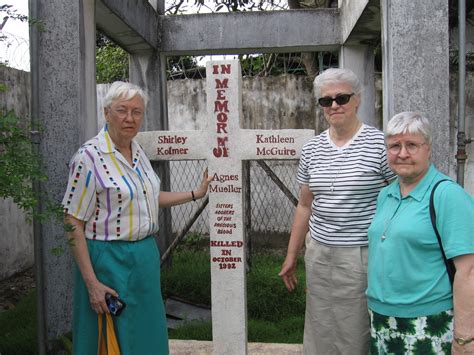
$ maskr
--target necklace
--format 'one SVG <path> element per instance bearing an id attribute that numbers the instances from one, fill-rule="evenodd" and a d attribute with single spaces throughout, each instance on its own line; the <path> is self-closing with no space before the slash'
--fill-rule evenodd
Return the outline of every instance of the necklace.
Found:
<path id="1" fill-rule="evenodd" d="M 336 182 L 348 155 L 348 151 L 347 151 L 354 138 L 354 137 L 362 126 L 362 122 L 358 122 L 355 129 L 354 133 L 351 136 L 351 138 L 344 142 L 343 146 L 346 146 L 344 150 L 343 151 L 343 157 L 338 169 L 334 177 L 331 182 L 329 189 L 332 193 L 336 189 L 335 186 L 335 182 Z M 332 137 L 331 133 L 331 129 L 329 129 L 328 132 L 328 138 L 331 143 L 337 146 L 338 146 L 335 142 L 336 140 Z M 338 159 L 335 159 L 329 166 L 336 163 Z"/>
<path id="2" fill-rule="evenodd" d="M 339 168 L 336 173 L 334 177 L 331 182 L 329 189 L 332 192 L 334 192 L 335 188 L 334 184 L 335 184 L 345 162 L 347 158 L 347 151 L 344 151 L 343 153 L 343 157 L 339 166 Z M 334 163 L 336 163 L 336 159 L 335 158 Z"/>
<path id="3" fill-rule="evenodd" d="M 382 242 L 387 238 L 386 235 L 386 233 L 388 229 L 397 216 L 400 216 L 402 212 L 406 209 L 409 204 L 408 201 L 403 208 L 401 210 L 399 209 L 400 205 L 395 209 L 395 211 L 390 219 L 386 220 L 384 224 L 385 226 L 385 227 L 382 233 L 381 238 Z"/>

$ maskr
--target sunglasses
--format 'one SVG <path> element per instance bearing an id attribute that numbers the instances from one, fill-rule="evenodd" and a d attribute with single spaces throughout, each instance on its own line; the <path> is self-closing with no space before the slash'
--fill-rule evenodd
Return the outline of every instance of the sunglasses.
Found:
<path id="1" fill-rule="evenodd" d="M 330 97 L 323 97 L 318 99 L 318 102 L 320 106 L 325 107 L 331 107 L 334 100 L 338 105 L 344 105 L 348 103 L 353 95 L 356 95 L 353 93 L 350 94 L 342 94 L 335 97 L 334 98 Z"/>

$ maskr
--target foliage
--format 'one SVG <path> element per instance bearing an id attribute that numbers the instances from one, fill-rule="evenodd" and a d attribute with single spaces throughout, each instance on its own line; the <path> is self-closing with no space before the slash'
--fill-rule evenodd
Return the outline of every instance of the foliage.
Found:
<path id="1" fill-rule="evenodd" d="M 189 78 L 187 79 L 199 79 L 205 76 L 205 68 L 198 66 L 198 57 L 184 55 L 182 56 L 175 56 L 167 57 L 167 79 L 172 79 L 172 80 Z"/>
<path id="2" fill-rule="evenodd" d="M 129 57 L 128 53 L 118 46 L 112 43 L 108 43 L 103 46 L 97 48 L 96 57 L 96 77 L 97 83 L 110 83 L 118 80 L 123 81 L 127 81 L 129 76 Z"/>
<path id="3" fill-rule="evenodd" d="M 0 27 L 1 30 L 3 26 L 7 20 L 11 19 L 12 20 L 17 20 L 23 22 L 28 22 L 30 26 L 35 26 L 37 30 L 41 31 L 45 31 L 45 26 L 43 21 L 36 19 L 32 19 L 25 15 L 19 14 L 17 9 L 14 8 L 13 5 L 5 4 L 0 6 L 0 14 L 4 14 L 3 19 L 3 23 Z M 4 38 L 3 36 L 0 38 Z"/>
<path id="4" fill-rule="evenodd" d="M 247 54 L 239 56 L 244 76 L 271 76 L 283 74 L 304 75 L 312 75 L 323 67 L 337 66 L 337 56 L 329 52 L 323 52 L 319 64 L 314 53 L 259 54 Z M 240 12 L 288 9 L 288 2 L 284 0 L 253 0 L 219 0 L 211 1 L 197 0 L 191 1 L 173 0 L 164 12 L 168 15 L 213 12 Z M 96 39 L 97 53 L 97 79 L 99 83 L 111 82 L 115 80 L 126 80 L 128 76 L 128 68 L 127 53 L 104 35 L 98 32 Z M 203 57 L 184 55 L 167 57 L 167 80 L 188 79 L 200 79 L 205 77 L 205 66 L 199 65 L 199 61 Z M 324 5 L 310 5 L 305 4 L 305 1 L 299 1 L 298 7 L 327 6 L 327 1 L 323 1 Z M 312 59 L 308 60 L 308 54 Z"/>
<path id="5" fill-rule="evenodd" d="M 247 276 L 247 307 L 249 322 L 249 341 L 272 342 L 301 343 L 303 331 L 305 306 L 305 296 L 304 287 L 299 287 L 292 293 L 288 293 L 281 280 L 277 275 L 284 257 L 258 253 L 252 259 L 252 267 Z M 173 266 L 162 270 L 162 288 L 164 297 L 174 295 L 191 302 L 211 306 L 211 290 L 209 252 L 186 246 L 181 246 L 173 255 Z M 212 340 L 212 325 L 208 322 L 191 322 L 180 328 L 170 331 L 170 338 L 181 339 Z M 300 260 L 297 273 L 300 285 L 304 285 L 304 263 Z M 197 238 L 193 237 L 193 245 L 197 242 Z"/>
<path id="6" fill-rule="evenodd" d="M 28 124 L 21 120 L 12 110 L 8 111 L 2 106 L 0 113 L 0 198 L 10 198 L 22 209 L 26 212 L 29 217 L 34 216 L 40 218 L 47 217 L 53 215 L 62 219 L 62 207 L 49 199 L 44 199 L 45 212 L 40 214 L 36 209 L 40 201 L 40 197 L 33 187 L 33 183 L 47 180 L 46 176 L 41 169 L 41 160 L 39 155 L 33 148 L 32 142 L 30 134 L 33 130 L 39 133 L 39 129 Z M 18 14 L 16 9 L 11 5 L 0 5 L 0 12 L 5 14 L 2 27 L 8 19 L 18 20 L 23 22 L 28 21 L 28 17 L 25 15 Z M 36 25 L 40 31 L 44 28 L 41 21 L 37 21 L 29 20 L 30 25 Z M 6 92 L 8 88 L 4 83 L 0 83 L 0 93 Z M 0 35 L 0 42 L 8 39 L 4 35 Z M 1 63 L 5 65 L 9 63 Z"/>
<path id="7" fill-rule="evenodd" d="M 248 319 L 248 342 L 276 343 L 301 344 L 303 340 L 304 312 L 301 315 L 281 320 L 278 323 L 252 319 Z M 212 322 L 204 322 L 192 321 L 176 329 L 169 329 L 169 335 L 170 339 L 180 339 L 185 340 L 189 339 L 201 341 L 212 341 Z"/>
<path id="8" fill-rule="evenodd" d="M 8 311 L 0 313 L 0 354 L 6 355 L 13 354 L 36 354 L 37 348 L 36 321 L 36 293 L 32 292 L 19 302 L 16 307 Z"/>
<path id="9" fill-rule="evenodd" d="M 8 19 L 18 20 L 24 22 L 28 21 L 28 17 L 26 15 L 22 15 L 17 12 L 19 11 L 12 6 L 14 5 L 5 4 L 4 5 L 0 5 L 0 13 L 4 13 L 5 15 L 3 18 L 4 22 L 6 17 L 10 18 Z"/>
<path id="10" fill-rule="evenodd" d="M 173 0 L 166 10 L 166 13 L 171 14 L 180 14 L 193 12 L 197 13 L 212 12 L 226 12 L 249 11 L 254 11 L 271 10 L 284 9 L 288 8 L 286 0 L 255 0 L 257 1 L 249 0 L 216 0 L 212 1 L 200 0 L 189 1 L 181 0 Z"/>
<path id="11" fill-rule="evenodd" d="M 97 83 L 111 83 L 115 81 L 128 81 L 129 75 L 129 57 L 128 53 L 102 33 L 98 31 L 96 33 L 96 79 Z"/>
<path id="12" fill-rule="evenodd" d="M 194 321 L 186 324 L 176 329 L 169 329 L 168 333 L 170 339 L 180 339 L 185 340 L 189 339 L 201 341 L 212 341 L 212 322 L 204 322 Z"/>
<path id="13" fill-rule="evenodd" d="M 211 299 L 210 268 L 209 256 L 209 252 L 191 252 L 182 248 L 173 254 L 172 267 L 164 269 L 162 271 L 161 279 L 163 296 L 178 295 L 185 299 L 201 304 L 211 305 Z"/>
<path id="14" fill-rule="evenodd" d="M 23 298 L 14 308 L 0 313 L 0 354 L 5 355 L 13 355 L 17 354 L 28 355 L 33 355 L 38 353 L 37 344 L 37 318 L 36 303 L 37 291 L 32 291 Z M 49 354 L 72 354 L 72 333 L 69 332 L 50 342 L 52 347 Z"/>
<path id="15" fill-rule="evenodd" d="M 9 40 L 8 36 L 5 32 L 1 31 L 8 20 L 16 20 L 24 22 L 28 20 L 27 16 L 19 14 L 16 9 L 13 8 L 13 5 L 5 4 L 0 6 L 0 15 L 2 15 L 2 22 L 0 25 L 0 42 L 5 42 L 8 48 L 12 44 L 8 42 Z M 8 60 L 0 60 L 0 65 L 7 65 L 9 64 Z M 2 92 L 5 85 L 1 84 L 2 86 Z"/>
<path id="16" fill-rule="evenodd" d="M 256 254 L 252 261 L 252 268 L 247 276 L 247 284 L 248 294 L 247 305 L 249 318 L 257 320 L 277 323 L 284 319 L 289 318 L 305 314 L 304 273 L 303 263 L 300 259 L 297 275 L 299 282 L 299 287 L 291 293 L 288 292 L 278 274 L 284 257 L 262 254 Z"/>
<path id="17" fill-rule="evenodd" d="M 301 314 L 287 318 L 282 319 L 277 322 L 249 319 L 248 324 L 248 336 L 249 342 L 280 343 L 300 344 L 303 343 L 304 325 L 304 310 Z"/>
<path id="18" fill-rule="evenodd" d="M 37 206 L 38 200 L 32 185 L 33 181 L 46 181 L 46 176 L 41 172 L 40 159 L 37 153 L 33 151 L 30 138 L 28 134 L 28 127 L 21 123 L 19 119 L 12 110 L 0 116 L 0 197 L 5 198 L 12 198 L 15 203 L 25 211 L 30 212 Z"/>
<path id="19" fill-rule="evenodd" d="M 49 218 L 54 218 L 58 221 L 62 221 L 63 217 L 63 208 L 59 203 L 52 201 L 46 193 L 42 195 L 34 189 L 33 184 L 48 180 L 42 169 L 41 164 L 41 157 L 33 148 L 30 133 L 32 130 L 39 134 L 39 130 L 23 122 L 12 110 L 0 116 L 0 198 L 11 198 L 26 214 L 29 218 L 34 217 L 44 221 Z M 72 226 L 64 224 L 65 231 L 70 231 Z M 42 203 L 41 212 L 38 208 L 40 199 Z"/>
<path id="20" fill-rule="evenodd" d="M 283 257 L 257 254 L 252 262 L 253 267 L 247 276 L 248 320 L 249 342 L 302 343 L 304 320 L 304 303 L 305 295 L 303 286 L 297 288 L 293 293 L 289 294 L 284 287 L 282 282 L 276 275 L 279 270 Z M 210 305 L 210 264 L 208 251 L 197 251 L 189 252 L 185 246 L 173 254 L 173 268 L 162 270 L 162 281 L 164 297 L 172 293 L 190 301 L 201 304 L 206 303 Z M 0 353 L 4 355 L 13 354 L 34 354 L 37 348 L 36 335 L 36 293 L 34 292 L 27 296 L 13 309 L 0 313 Z M 171 339 L 212 340 L 212 324 L 208 322 L 190 322 L 184 326 L 168 332 Z M 54 348 L 71 353 L 71 333 L 62 336 L 53 343 Z M 304 263 L 299 259 L 298 274 L 299 284 L 304 286 Z M 194 242 L 200 242 L 196 235 Z"/>

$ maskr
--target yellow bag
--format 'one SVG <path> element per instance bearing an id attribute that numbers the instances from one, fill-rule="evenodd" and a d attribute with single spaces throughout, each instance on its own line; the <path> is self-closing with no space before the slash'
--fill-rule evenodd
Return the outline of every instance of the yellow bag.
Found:
<path id="1" fill-rule="evenodd" d="M 115 333 L 113 321 L 111 314 L 107 313 L 103 314 L 98 314 L 98 327 L 99 331 L 98 338 L 98 355 L 120 355 L 119 344 Z M 105 336 L 104 338 L 103 323 L 103 318 L 104 314 L 106 318 L 106 327 Z"/>

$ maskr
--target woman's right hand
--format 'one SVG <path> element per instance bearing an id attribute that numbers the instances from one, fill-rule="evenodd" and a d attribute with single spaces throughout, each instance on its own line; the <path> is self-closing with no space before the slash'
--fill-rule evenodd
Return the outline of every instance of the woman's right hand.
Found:
<path id="1" fill-rule="evenodd" d="M 87 286 L 88 289 L 89 299 L 91 307 L 97 314 L 110 313 L 106 303 L 105 298 L 106 293 L 109 293 L 117 298 L 119 296 L 117 292 L 113 289 L 103 284 L 98 280 Z"/>
<path id="2" fill-rule="evenodd" d="M 280 273 L 278 274 L 282 279 L 285 285 L 289 292 L 291 292 L 295 289 L 298 282 L 296 276 L 296 274 L 297 258 L 291 255 L 287 255 L 281 269 Z"/>

